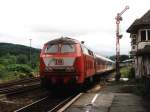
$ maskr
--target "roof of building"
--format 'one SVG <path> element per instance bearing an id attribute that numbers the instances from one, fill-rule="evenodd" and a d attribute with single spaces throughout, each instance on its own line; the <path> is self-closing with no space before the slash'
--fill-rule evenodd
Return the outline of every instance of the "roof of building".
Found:
<path id="1" fill-rule="evenodd" d="M 140 19 L 136 19 L 132 24 L 127 30 L 128 33 L 136 32 L 139 28 L 150 28 L 150 10 L 146 12 Z"/>

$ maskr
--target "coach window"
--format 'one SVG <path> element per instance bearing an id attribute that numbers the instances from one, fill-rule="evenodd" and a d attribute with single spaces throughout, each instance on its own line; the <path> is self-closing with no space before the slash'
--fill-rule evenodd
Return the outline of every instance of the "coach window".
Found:
<path id="1" fill-rule="evenodd" d="M 47 45 L 49 46 L 45 49 L 45 53 L 57 53 L 58 51 L 58 45 Z"/>

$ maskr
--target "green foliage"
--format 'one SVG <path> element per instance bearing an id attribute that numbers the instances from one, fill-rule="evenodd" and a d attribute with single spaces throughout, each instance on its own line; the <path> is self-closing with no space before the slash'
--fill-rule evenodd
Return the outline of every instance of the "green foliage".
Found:
<path id="1" fill-rule="evenodd" d="M 6 67 L 0 64 L 0 71 L 3 71 L 5 68 Z"/>
<path id="2" fill-rule="evenodd" d="M 9 63 L 9 59 L 5 59 L 1 58 L 0 60 L 0 64 L 3 65 L 8 65 Z"/>
<path id="3" fill-rule="evenodd" d="M 133 67 L 131 67 L 129 73 L 129 77 L 128 75 L 129 79 L 134 79 L 135 77 L 135 68 Z"/>
<path id="4" fill-rule="evenodd" d="M 16 62 L 16 56 L 8 54 L 2 57 L 0 57 L 0 64 L 5 65 L 11 64 L 15 64 Z"/>
<path id="5" fill-rule="evenodd" d="M 27 64 L 28 63 L 28 59 L 26 55 L 21 54 L 17 56 L 17 64 Z"/>
<path id="6" fill-rule="evenodd" d="M 38 73 L 38 67 L 39 59 L 40 49 L 31 48 L 31 64 L 29 61 L 29 55 L 30 47 L 21 45 L 6 43 L 0 43 L 0 82 L 6 80 L 11 80 L 20 78 L 29 77 L 33 76 L 34 72 Z"/>
<path id="7" fill-rule="evenodd" d="M 27 65 L 25 65 L 21 64 L 23 65 L 17 64 L 10 64 L 12 65 L 8 65 L 7 68 L 8 71 L 15 71 L 25 73 L 27 74 L 32 72 L 32 69 Z"/>
<path id="8" fill-rule="evenodd" d="M 150 94 L 150 79 L 142 77 L 143 78 L 137 79 L 135 81 L 135 69 L 132 67 L 123 67 L 125 68 L 121 68 L 121 71 L 120 69 L 122 77 L 127 78 L 129 78 L 129 81 L 132 83 L 134 83 L 135 87 L 131 88 L 134 93 L 141 96 L 146 96 L 144 95 Z"/>
<path id="9" fill-rule="evenodd" d="M 8 54 L 18 56 L 16 55 L 23 54 L 27 56 L 29 56 L 30 47 L 25 46 L 21 45 L 14 44 L 8 43 L 0 43 L 0 49 L 1 53 L 0 51 L 0 57 L 4 56 Z M 32 54 L 38 54 L 39 56 L 40 50 L 41 49 L 32 48 L 31 50 Z"/>
<path id="10" fill-rule="evenodd" d="M 9 59 L 10 60 L 9 64 L 13 64 L 16 63 L 16 59 L 17 61 L 16 56 L 12 55 L 8 53 L 9 54 L 4 55 L 3 58 L 5 59 Z"/>
<path id="11" fill-rule="evenodd" d="M 5 69 L 5 66 L 4 66 L 0 64 L 0 79 L 2 77 Z"/>
<path id="12" fill-rule="evenodd" d="M 120 61 L 122 61 L 130 59 L 129 55 L 120 55 Z M 112 56 L 109 57 L 109 58 L 114 61 L 115 61 L 116 57 L 116 55 Z"/>
<path id="13" fill-rule="evenodd" d="M 34 69 L 38 66 L 39 59 L 40 49 L 31 48 L 31 63 L 30 65 L 29 59 L 29 55 L 30 47 L 25 46 L 21 45 L 6 43 L 0 43 L 0 64 L 7 66 L 7 65 L 14 64 L 27 64 L 31 66 L 33 70 Z"/>
<path id="14" fill-rule="evenodd" d="M 121 77 L 125 78 L 134 79 L 135 77 L 135 71 L 133 67 L 127 66 L 129 67 L 124 67 L 120 69 L 121 75 Z"/>
<path id="15" fill-rule="evenodd" d="M 120 69 L 121 75 L 121 77 L 125 78 L 129 78 L 129 68 L 128 67 L 124 67 Z"/>

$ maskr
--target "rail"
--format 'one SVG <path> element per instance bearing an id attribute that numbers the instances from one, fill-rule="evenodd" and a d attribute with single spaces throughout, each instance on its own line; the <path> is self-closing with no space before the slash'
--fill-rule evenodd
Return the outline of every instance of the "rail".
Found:
<path id="1" fill-rule="evenodd" d="M 82 94 L 81 93 L 79 94 L 75 95 L 77 94 L 75 94 L 62 99 L 59 99 L 59 101 L 56 100 L 58 100 L 57 98 L 52 100 L 52 99 L 49 98 L 49 96 L 42 98 L 34 102 L 19 109 L 14 111 L 15 112 L 27 112 L 28 110 L 28 112 L 32 111 L 30 112 L 34 111 L 38 112 L 43 111 L 54 112 L 59 111 L 57 112 L 62 112 L 59 110 L 63 110 L 65 109 L 69 106 L 69 104 L 73 103 L 73 101 L 77 100 Z M 66 105 L 64 109 L 64 105 L 67 103 L 68 105 L 67 106 Z M 71 102 L 72 103 L 69 103 L 67 102 Z"/>
<path id="2" fill-rule="evenodd" d="M 0 83 L 0 88 L 2 88 L 10 86 L 15 85 L 26 83 L 34 81 L 39 81 L 41 79 L 38 78 L 33 77 L 29 78 L 21 79 L 10 81 L 11 82 Z"/>

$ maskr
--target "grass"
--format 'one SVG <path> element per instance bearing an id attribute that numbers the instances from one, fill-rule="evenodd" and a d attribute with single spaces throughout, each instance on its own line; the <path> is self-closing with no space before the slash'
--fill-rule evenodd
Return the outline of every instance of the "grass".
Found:
<path id="1" fill-rule="evenodd" d="M 123 78 L 129 78 L 129 74 L 130 70 L 131 67 L 124 67 L 120 69 L 122 79 Z"/>
<path id="2" fill-rule="evenodd" d="M 124 67 L 120 69 L 122 79 L 123 78 L 129 78 L 129 81 L 125 82 L 130 85 L 135 85 L 132 87 L 127 89 L 131 89 L 133 93 L 139 95 L 140 96 L 144 96 L 148 94 L 150 94 L 150 80 L 149 80 L 146 78 L 142 78 L 137 80 L 136 78 L 135 80 L 134 74 L 135 76 L 134 69 L 133 68 L 129 66 L 130 67 Z"/>
<path id="3" fill-rule="evenodd" d="M 15 72 L 7 72 L 6 74 L 6 72 L 2 74 L 0 78 L 0 83 L 7 82 L 13 80 L 19 79 L 18 74 L 17 76 Z"/>
<path id="4" fill-rule="evenodd" d="M 0 83 L 2 83 L 14 80 L 21 79 L 29 77 L 32 77 L 34 75 L 27 75 L 27 74 L 15 71 L 5 71 L 5 73 L 4 71 L 0 77 Z"/>

